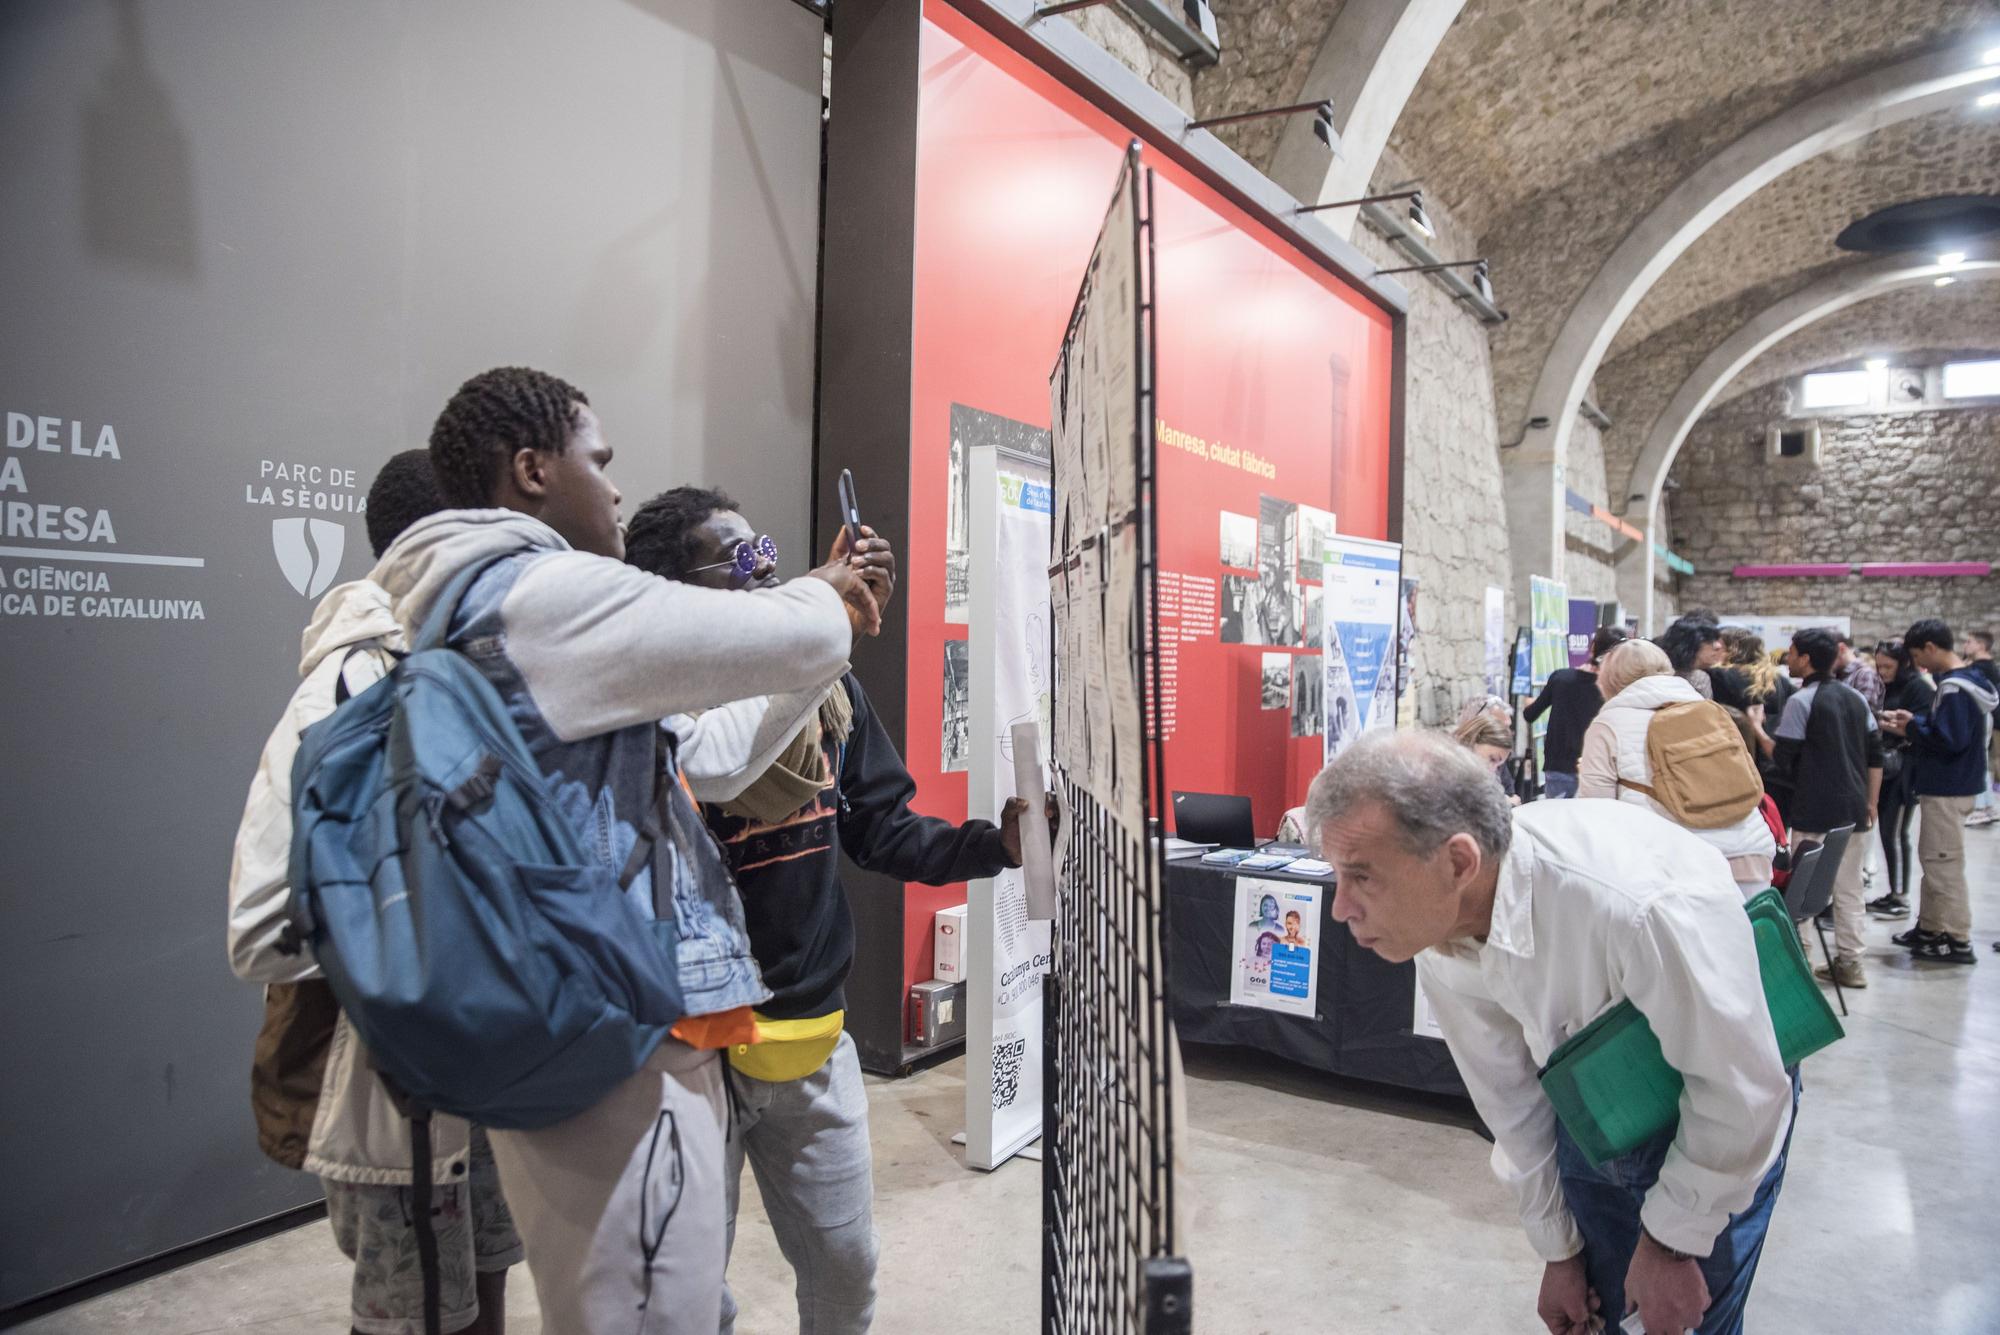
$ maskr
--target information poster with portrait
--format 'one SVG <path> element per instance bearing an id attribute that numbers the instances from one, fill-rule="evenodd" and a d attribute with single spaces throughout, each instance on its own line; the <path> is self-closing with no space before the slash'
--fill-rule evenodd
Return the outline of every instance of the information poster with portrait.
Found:
<path id="1" fill-rule="evenodd" d="M 1236 885 L 1230 1003 L 1236 1005 L 1253 1006 L 1310 1018 L 1315 1015 L 1323 885 L 1239 876 Z"/>
<path id="2" fill-rule="evenodd" d="M 1366 728 L 1394 725 L 1398 630 L 1403 606 L 1400 545 L 1371 539 L 1335 535 L 1325 543 L 1323 562 L 1323 687 L 1324 759 L 1330 762 Z"/>

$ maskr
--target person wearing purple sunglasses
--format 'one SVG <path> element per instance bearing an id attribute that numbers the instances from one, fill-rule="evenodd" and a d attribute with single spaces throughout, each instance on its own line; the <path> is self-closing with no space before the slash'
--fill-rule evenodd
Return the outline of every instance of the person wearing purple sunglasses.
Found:
<path id="1" fill-rule="evenodd" d="M 855 932 L 838 865 L 843 851 L 860 866 L 905 881 L 943 885 L 992 875 L 1021 863 L 1020 822 L 1029 804 L 1010 800 L 998 825 L 979 819 L 956 824 L 912 812 L 916 785 L 853 674 L 834 682 L 801 728 L 790 696 L 774 696 L 761 716 L 753 700 L 665 721 L 677 739 L 682 770 L 741 890 L 753 956 L 774 996 L 755 1010 L 760 1041 L 728 1051 L 734 1112 L 724 1179 L 732 1244 L 743 1164 L 753 1170 L 783 1255 L 796 1271 L 800 1328 L 829 1335 L 865 1332 L 873 1317 L 877 1257 L 867 1102 L 853 1040 L 844 1031 L 844 984 L 853 961 Z M 714 588 L 761 592 L 778 586 L 778 548 L 721 492 L 684 486 L 654 498 L 633 515 L 625 559 L 650 573 Z M 881 608 L 888 606 L 897 573 L 892 545 L 866 526 L 852 551 L 843 528 L 829 559 L 857 564 Z M 725 1288 L 721 1332 L 734 1331 L 736 1303 Z"/>

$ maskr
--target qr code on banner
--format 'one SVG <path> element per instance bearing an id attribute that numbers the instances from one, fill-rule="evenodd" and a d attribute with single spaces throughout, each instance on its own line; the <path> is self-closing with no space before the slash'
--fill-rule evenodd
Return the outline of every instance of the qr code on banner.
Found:
<path id="1" fill-rule="evenodd" d="M 1026 1048 L 1025 1039 L 1015 1038 L 995 1044 L 993 1056 L 993 1106 L 996 1110 L 1011 1107 L 1019 1093 L 1021 1069 Z"/>

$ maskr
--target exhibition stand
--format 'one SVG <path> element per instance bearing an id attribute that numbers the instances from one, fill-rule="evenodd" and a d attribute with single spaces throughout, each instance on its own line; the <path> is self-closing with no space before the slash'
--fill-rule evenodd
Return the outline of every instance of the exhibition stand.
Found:
<path id="1" fill-rule="evenodd" d="M 1168 862 L 1167 967 L 1169 1004 L 1181 1041 L 1258 1050 L 1332 1074 L 1436 1094 L 1466 1096 L 1466 1089 L 1441 1038 L 1417 1032 L 1416 968 L 1412 963 L 1393 964 L 1357 944 L 1348 929 L 1332 917 L 1333 877 L 1292 875 L 1282 870 L 1240 874 L 1231 868 L 1204 865 L 1197 856 Z M 1303 934 L 1315 943 L 1311 1004 L 1301 1007 L 1246 989 L 1239 975 L 1245 961 L 1245 930 L 1266 885 L 1289 887 L 1314 901 L 1318 927 Z M 1239 908 L 1245 897 L 1253 901 L 1249 915 Z M 1251 896 L 1243 893 L 1245 883 L 1257 888 Z"/>

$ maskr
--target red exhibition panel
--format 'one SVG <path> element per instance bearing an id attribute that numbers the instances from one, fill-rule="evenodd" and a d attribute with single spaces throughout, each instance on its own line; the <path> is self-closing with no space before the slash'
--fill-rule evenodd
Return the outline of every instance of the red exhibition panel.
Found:
<path id="1" fill-rule="evenodd" d="M 1321 662 L 1308 634 L 1319 597 L 1310 534 L 1332 521 L 1343 534 L 1387 537 L 1394 329 L 1389 314 L 1172 161 L 1148 147 L 1146 161 L 1156 172 L 1161 620 L 1169 643 L 1166 768 L 1169 787 L 1251 795 L 1259 831 L 1268 834 L 1318 771 L 1322 743 L 1312 714 L 1318 698 L 1291 700 L 1292 670 Z M 953 437 L 974 421 L 996 439 L 1049 425 L 1049 376 L 1131 132 L 941 0 L 927 4 L 921 51 L 911 424 L 911 523 L 901 564 L 909 627 L 907 758 L 924 811 L 954 819 L 965 816 L 965 774 L 944 771 L 946 643 L 965 638 L 965 626 L 947 616 L 948 501 Z M 964 899 L 963 888 L 910 887 L 904 957 L 910 982 L 929 977 L 932 913 Z"/>

